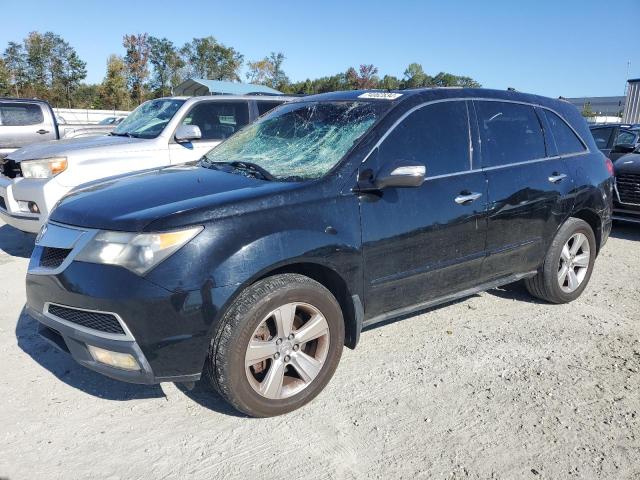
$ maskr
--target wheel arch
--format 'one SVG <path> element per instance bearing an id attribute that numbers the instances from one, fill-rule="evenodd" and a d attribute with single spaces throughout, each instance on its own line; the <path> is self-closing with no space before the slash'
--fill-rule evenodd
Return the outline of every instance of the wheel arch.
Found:
<path id="1" fill-rule="evenodd" d="M 596 253 L 599 253 L 601 245 L 602 235 L 602 221 L 600 216 L 596 212 L 592 210 L 587 208 L 582 209 L 572 213 L 571 217 L 580 219 L 584 221 L 589 224 L 593 231 L 596 238 Z"/>
<path id="2" fill-rule="evenodd" d="M 337 300 L 341 308 L 345 325 L 345 345 L 351 349 L 355 348 L 359 340 L 360 333 L 362 326 L 362 307 L 359 296 L 351 291 L 347 282 L 337 271 L 328 266 L 318 263 L 305 261 L 281 265 L 263 272 L 249 282 L 251 284 L 268 277 L 280 274 L 289 273 L 295 273 L 306 276 L 318 282 L 330 291 Z"/>

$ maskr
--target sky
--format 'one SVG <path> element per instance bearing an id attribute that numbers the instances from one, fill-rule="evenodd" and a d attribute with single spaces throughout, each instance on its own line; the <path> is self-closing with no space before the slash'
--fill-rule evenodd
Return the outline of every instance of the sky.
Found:
<path id="1" fill-rule="evenodd" d="M 14 0 L 1 0 L 0 52 L 11 41 L 20 41 L 31 31 L 53 31 L 69 42 L 87 64 L 87 82 L 96 83 L 104 78 L 107 57 L 113 53 L 123 55 L 122 36 L 128 33 L 143 33 L 171 39 L 178 47 L 195 37 L 214 36 L 218 41 L 239 51 L 247 61 L 263 58 L 272 51 L 285 53 L 285 74 L 295 81 L 343 72 L 350 66 L 373 64 L 378 67 L 380 76 L 389 74 L 401 77 L 407 65 L 413 62 L 420 63 L 428 74 L 434 75 L 441 71 L 472 77 L 488 88 L 507 88 L 554 97 L 601 96 L 623 95 L 626 77 L 640 78 L 640 0 L 616 0 L 612 2 L 590 0 L 466 1 L 353 1 L 341 0 L 260 2 L 165 0 L 54 1 L 34 0 L 24 3 Z"/>

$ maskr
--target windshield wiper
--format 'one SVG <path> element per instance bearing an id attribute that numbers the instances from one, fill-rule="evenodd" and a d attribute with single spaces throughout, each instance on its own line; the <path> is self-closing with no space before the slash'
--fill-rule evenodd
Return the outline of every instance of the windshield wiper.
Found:
<path id="1" fill-rule="evenodd" d="M 130 132 L 118 133 L 112 131 L 112 132 L 109 133 L 109 135 L 114 136 L 119 136 L 133 138 L 140 138 L 140 136 L 136 134 Z"/>
<path id="2" fill-rule="evenodd" d="M 252 162 L 240 161 L 218 162 L 213 162 L 203 157 L 202 162 L 207 165 L 216 168 L 219 166 L 229 166 L 236 170 L 240 171 L 247 172 L 261 179 L 268 181 L 275 181 L 276 179 L 269 171 L 258 165 Z"/>

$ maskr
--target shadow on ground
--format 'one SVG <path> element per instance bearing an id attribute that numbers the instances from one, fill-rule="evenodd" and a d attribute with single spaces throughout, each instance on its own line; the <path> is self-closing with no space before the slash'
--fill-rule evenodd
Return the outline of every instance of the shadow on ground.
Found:
<path id="1" fill-rule="evenodd" d="M 28 315 L 23 308 L 18 320 L 15 332 L 18 346 L 36 362 L 68 385 L 96 397 L 110 400 L 123 401 L 141 399 L 161 398 L 166 396 L 159 385 L 144 385 L 132 384 L 115 380 L 88 369 L 75 362 L 70 355 L 57 349 L 37 334 L 37 321 Z M 204 380 L 191 385 L 185 384 L 176 384 L 177 388 L 190 399 L 208 409 L 224 414 L 234 416 L 242 415 L 232 408 L 220 395 L 207 385 Z"/>
<path id="2" fill-rule="evenodd" d="M 18 257 L 29 258 L 34 247 L 35 234 L 25 233 L 10 226 L 5 224 L 5 225 L 0 226 L 0 249 L 9 255 Z"/>
<path id="3" fill-rule="evenodd" d="M 627 240 L 640 241 L 640 224 L 616 221 L 614 223 L 612 231 L 610 235 L 612 237 Z"/>

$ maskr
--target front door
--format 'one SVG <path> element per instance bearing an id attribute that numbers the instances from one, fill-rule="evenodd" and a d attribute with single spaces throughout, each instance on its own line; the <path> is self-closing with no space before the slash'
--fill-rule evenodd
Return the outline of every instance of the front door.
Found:
<path id="1" fill-rule="evenodd" d="M 249 123 L 249 101 L 235 100 L 237 101 L 203 101 L 196 104 L 190 109 L 182 120 L 181 124 L 196 125 L 200 128 L 202 138 L 184 143 L 178 143 L 171 139 L 169 146 L 171 163 L 176 164 L 188 162 L 200 159 L 206 153 Z"/>
<path id="2" fill-rule="evenodd" d="M 365 280 L 365 309 L 367 318 L 418 305 L 448 294 L 463 290 L 478 282 L 482 261 L 485 254 L 487 185 L 484 173 L 474 167 L 472 160 L 472 145 L 467 101 L 448 101 L 425 105 L 409 114 L 386 138 L 361 167 L 361 174 L 367 170 L 377 172 L 386 163 L 402 160 L 425 165 L 427 179 L 420 187 L 383 189 L 377 194 L 361 195 L 360 202 Z"/>

